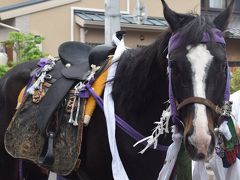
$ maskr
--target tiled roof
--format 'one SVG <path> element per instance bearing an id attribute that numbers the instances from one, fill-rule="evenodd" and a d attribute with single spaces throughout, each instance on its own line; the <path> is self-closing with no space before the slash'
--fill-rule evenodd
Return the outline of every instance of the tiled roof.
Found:
<path id="1" fill-rule="evenodd" d="M 77 10 L 74 12 L 76 16 L 78 16 L 84 20 L 89 21 L 104 22 L 105 17 L 104 12 L 88 11 L 81 10 Z M 168 25 L 166 21 L 162 18 L 158 17 L 147 17 L 147 18 L 143 23 L 142 25 L 151 26 L 167 27 Z M 126 24 L 137 24 L 135 20 L 134 16 L 123 14 L 121 14 L 121 23 Z"/>
<path id="2" fill-rule="evenodd" d="M 19 3 L 7 6 L 1 7 L 0 8 L 0 12 L 2 12 L 12 10 L 23 7 L 28 6 L 39 3 L 46 1 L 48 0 L 29 0 L 27 1 L 26 1 Z"/>
<path id="3" fill-rule="evenodd" d="M 229 29 L 226 31 L 227 37 L 231 38 L 235 38 L 240 39 L 240 28 L 233 28 Z"/>
<path id="4" fill-rule="evenodd" d="M 231 20 L 226 31 L 225 30 L 225 35 L 227 38 L 240 39 L 240 14 L 234 13 L 232 16 Z M 203 11 L 202 10 L 202 14 L 206 16 L 211 20 L 213 20 L 216 16 L 219 13 Z"/>
<path id="5" fill-rule="evenodd" d="M 240 39 L 240 14 L 234 14 L 226 32 L 227 32 L 227 37 L 232 38 Z"/>

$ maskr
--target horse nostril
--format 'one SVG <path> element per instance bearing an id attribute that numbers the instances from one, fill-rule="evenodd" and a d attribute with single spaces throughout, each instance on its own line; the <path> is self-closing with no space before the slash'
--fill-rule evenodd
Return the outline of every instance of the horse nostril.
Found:
<path id="1" fill-rule="evenodd" d="M 196 159 L 203 160 L 205 159 L 205 154 L 201 153 L 198 153 L 196 157 L 198 158 Z"/>

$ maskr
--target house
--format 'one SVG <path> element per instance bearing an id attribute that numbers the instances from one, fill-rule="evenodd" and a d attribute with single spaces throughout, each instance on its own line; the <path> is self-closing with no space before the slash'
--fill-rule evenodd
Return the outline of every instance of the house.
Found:
<path id="1" fill-rule="evenodd" d="M 235 0 L 235 4 L 233 12 L 232 18 L 228 27 L 228 28 L 225 33 L 226 40 L 227 46 L 226 45 L 227 51 L 227 56 L 229 61 L 230 66 L 234 67 L 236 66 L 240 66 L 240 53 L 239 49 L 240 45 L 240 0 Z M 220 12 L 221 11 L 227 7 L 227 5 L 232 1 L 230 0 L 201 0 L 201 13 L 209 17 L 209 19 L 214 19 Z"/>
<path id="2" fill-rule="evenodd" d="M 0 41 L 7 39 L 7 33 L 12 30 L 28 32 L 45 37 L 45 39 L 42 45 L 43 51 L 56 57 L 58 46 L 63 42 L 72 40 L 79 41 L 92 45 L 104 43 L 104 0 L 22 0 L 0 0 Z M 137 0 L 119 0 L 121 13 L 121 25 L 122 29 L 127 31 L 126 44 L 130 47 L 134 47 L 147 45 L 155 40 L 160 33 L 167 28 L 167 24 L 163 18 L 161 0 L 142 0 L 143 3 L 146 10 L 144 13 L 148 15 L 144 22 L 145 23 L 138 23 L 138 19 L 136 17 L 136 8 Z M 192 12 L 193 10 L 197 13 L 200 13 L 200 0 L 183 0 L 179 1 L 173 0 L 168 0 L 168 4 L 175 10 L 181 13 Z"/>

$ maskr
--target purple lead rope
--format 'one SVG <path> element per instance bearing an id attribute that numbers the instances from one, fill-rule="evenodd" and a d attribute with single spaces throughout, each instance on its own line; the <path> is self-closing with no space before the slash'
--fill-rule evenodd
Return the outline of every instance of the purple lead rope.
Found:
<path id="1" fill-rule="evenodd" d="M 146 138 L 145 137 L 133 128 L 128 124 L 121 118 L 117 115 L 115 115 L 116 121 L 117 126 L 121 129 L 131 137 L 135 140 L 138 141 L 144 138 Z M 102 98 L 97 95 L 93 90 L 90 84 L 88 82 L 85 87 L 93 97 L 96 101 L 99 106 L 103 109 L 103 102 Z M 164 151 L 168 151 L 167 150 L 169 146 L 161 145 L 162 144 L 157 144 L 157 146 L 156 150 Z M 145 141 L 141 143 L 146 146 L 147 144 L 147 142 Z M 154 149 L 153 147 L 150 148 Z"/>
<path id="2" fill-rule="evenodd" d="M 229 101 L 230 97 L 230 81 L 231 77 L 230 76 L 230 72 L 228 62 L 227 64 L 227 75 L 226 84 L 224 96 L 224 101 Z"/>

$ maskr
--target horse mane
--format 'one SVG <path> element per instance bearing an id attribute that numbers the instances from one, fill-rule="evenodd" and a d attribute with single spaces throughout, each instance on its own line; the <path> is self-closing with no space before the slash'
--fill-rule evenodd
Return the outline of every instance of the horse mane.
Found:
<path id="1" fill-rule="evenodd" d="M 194 14 L 189 14 L 189 17 L 187 21 L 186 19 L 182 26 L 178 31 L 181 35 L 181 45 L 185 47 L 190 44 L 193 46 L 194 46 L 200 43 L 203 37 L 204 32 L 205 33 L 208 33 L 211 39 L 213 36 L 212 28 L 216 28 L 214 24 L 213 23 L 209 21 L 208 17 L 202 15 Z"/>
<path id="2" fill-rule="evenodd" d="M 134 49 L 130 49 L 126 50 L 120 58 L 113 84 L 113 89 L 112 93 L 114 101 L 115 101 L 116 109 L 120 109 L 117 107 L 124 107 L 124 111 L 128 112 L 142 112 L 147 110 L 145 109 L 151 109 L 151 105 L 155 104 L 159 104 L 168 99 L 167 88 L 167 59 L 166 57 L 168 52 L 167 48 L 168 46 L 168 42 L 171 36 L 171 31 L 166 31 L 153 43 L 148 46 L 141 48 Z"/>

